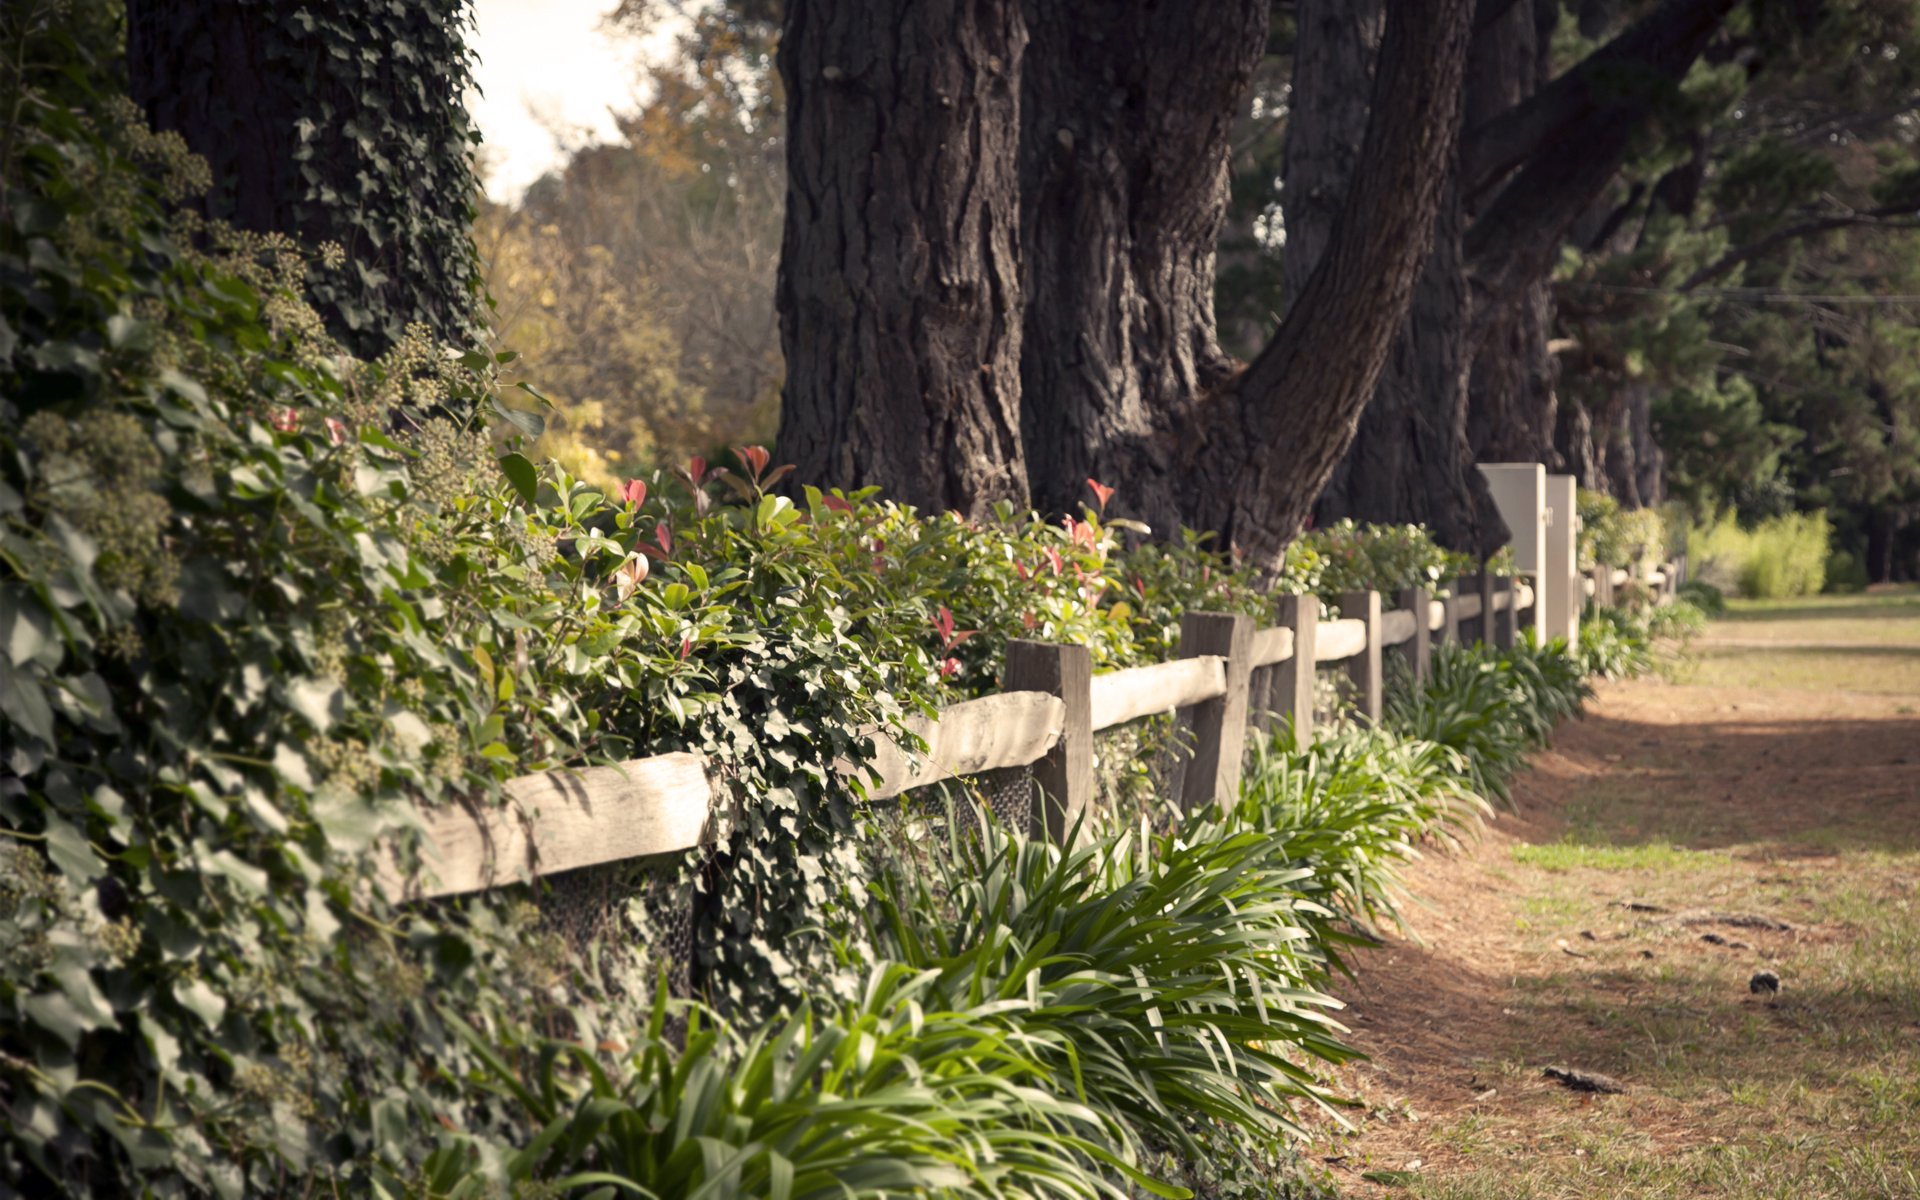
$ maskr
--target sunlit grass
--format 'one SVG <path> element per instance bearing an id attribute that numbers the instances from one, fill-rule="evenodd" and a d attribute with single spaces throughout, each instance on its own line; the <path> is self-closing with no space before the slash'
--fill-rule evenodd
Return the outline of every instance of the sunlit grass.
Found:
<path id="1" fill-rule="evenodd" d="M 1564 840 L 1541 845 L 1516 845 L 1511 853 L 1516 861 L 1551 871 L 1582 869 L 1613 871 L 1665 871 L 1688 870 L 1725 864 L 1726 857 L 1723 853 L 1690 850 L 1659 842 L 1637 845 L 1599 845 Z"/>

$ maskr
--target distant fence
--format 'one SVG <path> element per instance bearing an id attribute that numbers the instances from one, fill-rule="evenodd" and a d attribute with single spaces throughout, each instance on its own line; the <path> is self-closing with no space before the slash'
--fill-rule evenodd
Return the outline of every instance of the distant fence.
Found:
<path id="1" fill-rule="evenodd" d="M 1094 797 L 1093 734 L 1152 716 L 1180 714 L 1192 749 L 1179 785 L 1187 810 L 1236 796 L 1248 727 L 1286 718 L 1304 740 L 1312 736 L 1315 672 L 1326 666 L 1348 674 L 1361 720 L 1378 721 L 1382 709 L 1385 654 L 1401 656 L 1415 679 L 1424 678 L 1434 642 L 1477 640 L 1507 648 L 1526 626 L 1546 637 L 1574 638 L 1585 599 L 1606 605 L 1628 580 L 1668 597 L 1684 571 L 1684 557 L 1638 577 L 1616 568 L 1579 573 L 1571 548 L 1576 535 L 1570 485 L 1562 508 L 1546 506 L 1544 489 L 1530 502 L 1548 513 L 1507 513 L 1510 498 L 1495 490 L 1510 527 L 1538 518 L 1548 550 L 1564 541 L 1563 570 L 1533 570 L 1527 578 L 1482 574 L 1453 579 L 1438 597 L 1419 587 L 1400 592 L 1386 610 L 1379 592 L 1351 592 L 1339 597 L 1340 619 L 1324 620 L 1316 596 L 1274 596 L 1272 626 L 1245 615 L 1193 612 L 1183 616 L 1178 659 L 1094 676 L 1086 646 L 1019 640 L 1008 643 L 1000 691 L 907 722 L 926 749 L 911 751 L 881 736 L 878 755 L 864 770 L 845 763 L 845 775 L 862 779 L 870 801 L 939 782 L 1012 768 L 1030 768 L 1038 793 L 1028 832 L 1060 839 Z M 677 752 L 606 766 L 548 771 L 507 782 L 509 805 L 479 813 L 452 806 L 425 811 L 422 872 L 410 879 L 388 863 L 379 882 L 392 898 L 454 895 L 629 859 L 692 849 L 719 839 L 736 802 L 696 754 Z"/>

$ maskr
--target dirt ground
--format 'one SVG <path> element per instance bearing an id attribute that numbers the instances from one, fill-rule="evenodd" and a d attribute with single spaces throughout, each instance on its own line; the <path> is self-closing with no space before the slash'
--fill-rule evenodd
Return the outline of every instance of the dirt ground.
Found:
<path id="1" fill-rule="evenodd" d="M 1920 1197 L 1920 714 L 1920 676 L 1894 639 L 1899 687 L 1856 693 L 1838 673 L 1821 689 L 1682 685 L 1658 679 L 1601 685 L 1598 698 L 1515 783 L 1516 806 L 1468 850 L 1428 855 L 1409 872 L 1408 934 L 1364 954 L 1343 994 L 1354 1042 L 1371 1057 L 1337 1079 L 1354 1102 L 1351 1134 L 1330 1130 L 1313 1155 L 1342 1195 L 1458 1197 L 1667 1196 Z M 1717 622 L 1695 657 L 1752 653 L 1753 625 Z M 1625 1089 L 1619 1095 L 1576 1092 L 1542 1073 L 1549 1066 L 1605 1074 Z M 1749 990 L 1761 970 L 1780 977 L 1779 994 Z"/>

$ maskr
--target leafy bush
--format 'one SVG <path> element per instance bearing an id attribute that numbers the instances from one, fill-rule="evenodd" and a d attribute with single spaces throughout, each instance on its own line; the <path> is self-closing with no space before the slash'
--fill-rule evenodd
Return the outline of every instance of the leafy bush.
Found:
<path id="1" fill-rule="evenodd" d="M 1728 516 L 1709 526 L 1692 530 L 1688 543 L 1689 561 L 1697 577 L 1722 587 L 1732 587 L 1748 598 L 1784 598 L 1818 594 L 1825 584 L 1831 529 L 1824 512 L 1790 513 L 1769 518 L 1747 529 Z"/>
<path id="2" fill-rule="evenodd" d="M 1286 835 L 1294 863 L 1311 871 L 1297 886 L 1324 911 L 1303 917 L 1330 963 L 1339 965 L 1338 946 L 1351 941 L 1327 915 L 1340 914 L 1365 922 L 1400 921 L 1396 892 L 1399 865 L 1416 856 L 1415 843 L 1429 837 L 1450 837 L 1467 832 L 1492 811 L 1468 784 L 1468 765 L 1456 751 L 1436 743 L 1403 737 L 1387 730 L 1345 725 L 1302 748 L 1287 725 L 1254 742 L 1230 824 Z"/>
<path id="3" fill-rule="evenodd" d="M 1333 605 L 1345 591 L 1377 590 L 1390 599 L 1402 589 L 1416 586 L 1434 589 L 1443 582 L 1474 570 L 1468 558 L 1439 546 L 1422 525 L 1361 526 L 1349 519 L 1301 534 L 1297 544 L 1313 551 L 1322 563 L 1315 589 L 1325 603 Z"/>
<path id="4" fill-rule="evenodd" d="M 1725 596 L 1720 588 L 1703 580 L 1690 579 L 1678 586 L 1677 596 L 1692 604 L 1706 617 L 1716 617 L 1724 614 L 1726 610 Z"/>
<path id="5" fill-rule="evenodd" d="M 572 1042 L 542 1039 L 498 1045 L 449 1018 L 485 1064 L 486 1085 L 515 1116 L 516 1134 L 498 1141 L 455 1134 L 420 1165 L 383 1166 L 374 1179 L 373 1194 L 389 1200 L 427 1195 L 459 1200 L 497 1195 L 558 1195 L 598 1186 L 593 1196 L 640 1195 L 669 1200 L 706 1196 L 785 1196 L 818 1200 L 902 1195 L 1118 1197 L 1115 1175 L 1169 1195 L 1128 1163 L 1114 1129 L 1093 1110 L 1051 1086 L 1060 1044 L 1045 1031 L 1025 1028 L 1022 999 L 977 999 L 952 1008 L 935 974 L 893 965 L 874 969 L 852 1002 L 802 1001 L 793 1012 L 744 1033 L 695 1005 L 674 1004 L 658 993 L 646 1024 L 622 1036 L 621 1071 L 608 1070 L 601 1055 Z M 686 1024 L 680 1038 L 669 1035 L 669 1017 Z"/>
<path id="6" fill-rule="evenodd" d="M 1290 1048 L 1336 1063 L 1350 1057 L 1322 1010 L 1337 1004 L 1309 986 L 1319 966 L 1302 919 L 1319 912 L 1297 887 L 1305 875 L 1282 834 L 1217 827 L 1196 819 L 1172 835 L 1124 832 L 1088 838 L 1070 850 L 1009 834 L 989 821 L 979 836 L 959 836 L 927 873 L 884 867 L 870 887 L 877 903 L 870 938 L 886 957 L 938 975 L 938 991 L 950 1006 L 1024 1002 L 1019 1026 L 1059 1047 L 1052 1059 L 1057 1090 L 1078 1096 L 1139 1134 L 1191 1154 L 1202 1150 L 1203 1124 L 1218 1121 L 1267 1146 L 1297 1133 L 1288 1101 L 1315 1095 L 1312 1072 L 1289 1057 Z"/>
<path id="7" fill-rule="evenodd" d="M 1652 508 L 1622 509 L 1614 498 L 1595 491 L 1580 489 L 1577 494 L 1577 509 L 1581 524 L 1578 551 L 1580 568 L 1586 569 L 1596 565 L 1625 568 L 1657 562 L 1664 556 L 1668 541 L 1668 528 L 1659 510 Z"/>
<path id="8" fill-rule="evenodd" d="M 1591 691 L 1578 664 L 1566 654 L 1563 642 L 1537 647 L 1530 638 L 1507 651 L 1478 644 L 1445 643 L 1434 647 L 1429 676 L 1421 686 L 1400 685 L 1387 690 L 1382 723 L 1399 735 L 1445 746 L 1462 756 L 1474 792 L 1490 799 L 1509 801 L 1509 781 L 1528 751 L 1545 744 L 1559 721 L 1576 714 Z"/>

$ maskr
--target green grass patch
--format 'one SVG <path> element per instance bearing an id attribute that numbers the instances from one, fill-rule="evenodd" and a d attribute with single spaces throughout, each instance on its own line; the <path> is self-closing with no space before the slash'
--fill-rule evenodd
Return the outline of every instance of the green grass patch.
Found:
<path id="1" fill-rule="evenodd" d="M 1516 845 L 1511 856 L 1519 863 L 1557 872 L 1583 869 L 1611 871 L 1662 871 L 1693 870 L 1724 865 L 1728 857 L 1722 852 L 1690 850 L 1661 841 L 1637 845 L 1602 845 L 1565 839 L 1556 842 L 1537 845 Z"/>

